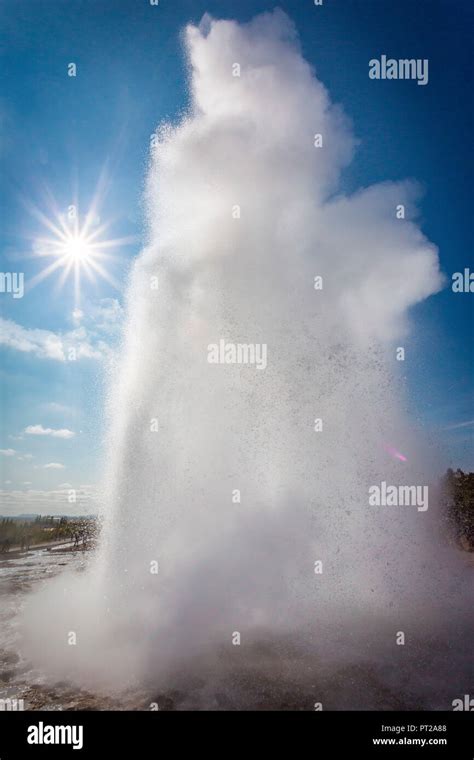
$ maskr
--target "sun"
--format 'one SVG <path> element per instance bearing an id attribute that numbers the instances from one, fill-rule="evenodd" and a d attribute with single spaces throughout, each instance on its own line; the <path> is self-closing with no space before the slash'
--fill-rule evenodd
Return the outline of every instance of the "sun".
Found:
<path id="1" fill-rule="evenodd" d="M 62 287 L 69 278 L 73 280 L 76 306 L 80 302 L 81 281 L 84 277 L 93 283 L 100 277 L 118 290 L 122 289 L 109 270 L 108 264 L 116 262 L 119 257 L 116 249 L 128 244 L 137 242 L 136 236 L 132 236 L 115 239 L 107 238 L 105 234 L 110 224 L 101 223 L 98 213 L 98 206 L 95 200 L 87 212 L 82 218 L 76 204 L 71 205 L 61 214 L 53 201 L 53 213 L 48 216 L 34 206 L 28 204 L 31 212 L 51 234 L 47 237 L 34 237 L 33 242 L 34 257 L 51 257 L 52 262 L 36 274 L 29 282 L 29 289 L 34 287 L 55 272 L 59 273 L 58 288 Z"/>
<path id="2" fill-rule="evenodd" d="M 79 263 L 87 261 L 92 256 L 92 250 L 87 241 L 79 237 L 72 236 L 64 245 L 64 251 L 65 257 L 75 263 Z"/>
<path id="3" fill-rule="evenodd" d="M 91 281 L 100 277 L 116 288 L 121 288 L 107 268 L 107 260 L 116 258 L 106 251 L 120 244 L 122 240 L 101 239 L 106 225 L 98 226 L 91 232 L 93 222 L 89 213 L 83 223 L 75 217 L 71 220 L 63 216 L 58 217 L 56 223 L 47 218 L 43 220 L 48 229 L 54 234 L 50 237 L 35 238 L 34 245 L 35 255 L 43 257 L 50 257 L 54 260 L 36 275 L 30 282 L 30 287 L 36 285 L 54 272 L 60 271 L 58 286 L 61 288 L 69 277 L 73 278 L 76 304 L 80 301 L 81 280 L 83 275 Z"/>

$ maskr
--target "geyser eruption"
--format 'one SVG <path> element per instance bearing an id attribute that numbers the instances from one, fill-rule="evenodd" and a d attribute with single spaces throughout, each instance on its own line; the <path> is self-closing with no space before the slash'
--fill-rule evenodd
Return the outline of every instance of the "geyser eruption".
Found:
<path id="1" fill-rule="evenodd" d="M 135 264 L 128 293 L 128 312 L 123 348 L 111 375 L 105 526 L 98 560 L 85 578 L 70 579 L 56 621 L 34 634 L 41 657 L 54 648 L 48 665 L 88 683 L 164 682 L 168 675 L 211 653 L 222 653 L 227 668 L 238 670 L 252 642 L 291 642 L 307 648 L 343 659 L 343 653 L 377 637 L 393 652 L 395 632 L 416 623 L 431 575 L 427 569 L 427 515 L 415 506 L 369 506 L 369 487 L 382 481 L 410 486 L 426 484 L 426 464 L 403 411 L 403 378 L 395 352 L 407 330 L 407 310 L 442 287 L 436 251 L 413 221 L 418 190 L 413 183 L 384 183 L 349 196 L 339 193 L 341 172 L 351 160 L 355 144 L 350 125 L 301 54 L 293 25 L 279 10 L 244 25 L 206 18 L 199 28 L 189 25 L 184 36 L 190 68 L 191 104 L 178 125 L 161 127 L 152 152 L 147 188 L 149 241 Z M 65 635 L 77 629 L 80 645 L 72 655 Z M 387 454 L 387 446 L 403 450 L 403 461 Z M 397 219 L 396 207 L 404 204 L 407 218 Z"/>

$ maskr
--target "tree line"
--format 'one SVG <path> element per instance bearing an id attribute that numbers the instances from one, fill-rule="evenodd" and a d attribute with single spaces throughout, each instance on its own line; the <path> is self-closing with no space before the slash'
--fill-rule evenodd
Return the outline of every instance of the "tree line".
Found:
<path id="1" fill-rule="evenodd" d="M 96 518 L 76 518 L 44 516 L 39 515 L 33 520 L 23 520 L 4 517 L 0 519 L 0 553 L 5 554 L 12 550 L 27 550 L 36 545 L 45 543 L 63 541 L 71 541 L 74 548 L 86 548 L 95 540 L 98 527 Z"/>

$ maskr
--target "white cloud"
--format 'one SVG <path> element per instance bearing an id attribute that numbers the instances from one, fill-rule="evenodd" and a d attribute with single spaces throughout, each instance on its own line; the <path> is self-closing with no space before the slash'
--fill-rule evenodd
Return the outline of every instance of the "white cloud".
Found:
<path id="1" fill-rule="evenodd" d="M 446 427 L 445 430 L 452 430 L 467 427 L 474 425 L 474 420 L 470 420 L 463 422 L 454 424 Z"/>
<path id="2" fill-rule="evenodd" d="M 68 429 L 59 429 L 45 428 L 40 424 L 35 425 L 31 425 L 26 427 L 24 431 L 27 435 L 48 436 L 64 439 L 69 439 L 75 436 L 75 432 Z"/>
<path id="3" fill-rule="evenodd" d="M 61 463 L 57 463 L 53 462 L 44 465 L 44 469 L 65 469 L 65 466 Z"/>
<path id="4" fill-rule="evenodd" d="M 39 358 L 44 358 L 65 361 L 64 345 L 61 337 L 50 331 L 33 328 L 25 328 L 10 320 L 4 319 L 0 319 L 0 343 L 10 348 L 27 353 L 32 353 Z"/>
<path id="5" fill-rule="evenodd" d="M 117 336 L 120 330 L 123 311 L 121 305 L 116 299 L 106 298 L 88 306 L 87 312 L 77 309 L 72 312 L 73 320 L 77 326 L 71 331 L 57 333 L 52 331 L 36 328 L 26 328 L 11 320 L 0 318 L 0 344 L 25 353 L 30 353 L 39 358 L 64 362 L 68 360 L 70 351 L 74 350 L 76 360 L 83 359 L 90 359 L 99 360 L 110 355 L 112 350 L 109 340 Z"/>
<path id="6" fill-rule="evenodd" d="M 0 449 L 0 454 L 3 456 L 10 457 L 15 455 L 16 453 L 17 452 L 13 449 L 9 448 L 10 449 Z"/>
<path id="7" fill-rule="evenodd" d="M 87 316 L 97 330 L 106 335 L 111 335 L 116 333 L 120 330 L 124 315 L 123 309 L 118 300 L 113 298 L 104 298 L 98 303 L 89 305 Z"/>

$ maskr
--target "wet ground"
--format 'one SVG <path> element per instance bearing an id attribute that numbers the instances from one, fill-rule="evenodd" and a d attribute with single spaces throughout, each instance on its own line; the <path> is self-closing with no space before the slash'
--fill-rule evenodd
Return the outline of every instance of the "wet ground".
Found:
<path id="1" fill-rule="evenodd" d="M 67 545 L 61 548 L 47 547 L 32 549 L 28 552 L 12 552 L 8 557 L 2 556 L 0 566 L 0 699 L 23 699 L 25 709 L 59 710 L 64 709 L 100 709 L 96 696 L 87 693 L 79 692 L 63 683 L 47 684 L 42 677 L 19 653 L 19 618 L 27 593 L 34 589 L 38 584 L 59 573 L 67 566 L 75 568 L 79 572 L 84 568 L 89 556 L 82 552 L 71 552 Z M 111 709 L 113 705 L 102 699 L 99 705 L 103 709 Z"/>
<path id="2" fill-rule="evenodd" d="M 25 710 L 203 710 L 313 710 L 320 701 L 324 710 L 449 710 L 453 700 L 468 692 L 472 677 L 472 662 L 465 639 L 456 626 L 441 636 L 423 637 L 403 653 L 397 648 L 392 648 L 393 655 L 383 651 L 379 657 L 370 641 L 355 656 L 341 656 L 343 636 L 339 647 L 336 633 L 334 643 L 335 657 L 323 657 L 302 652 L 289 641 L 272 645 L 265 641 L 256 641 L 248 648 L 237 669 L 230 666 L 228 653 L 222 652 L 183 664 L 180 672 L 168 676 L 167 689 L 159 689 L 153 681 L 136 690 L 129 689 L 119 696 L 96 695 L 61 681 L 51 682 L 21 655 L 19 628 L 22 609 L 28 594 L 42 583 L 68 568 L 80 573 L 84 571 L 92 556 L 90 552 L 71 551 L 69 546 L 54 549 L 38 548 L 25 553 L 17 553 L 0 561 L 0 699 L 23 699 Z"/>

